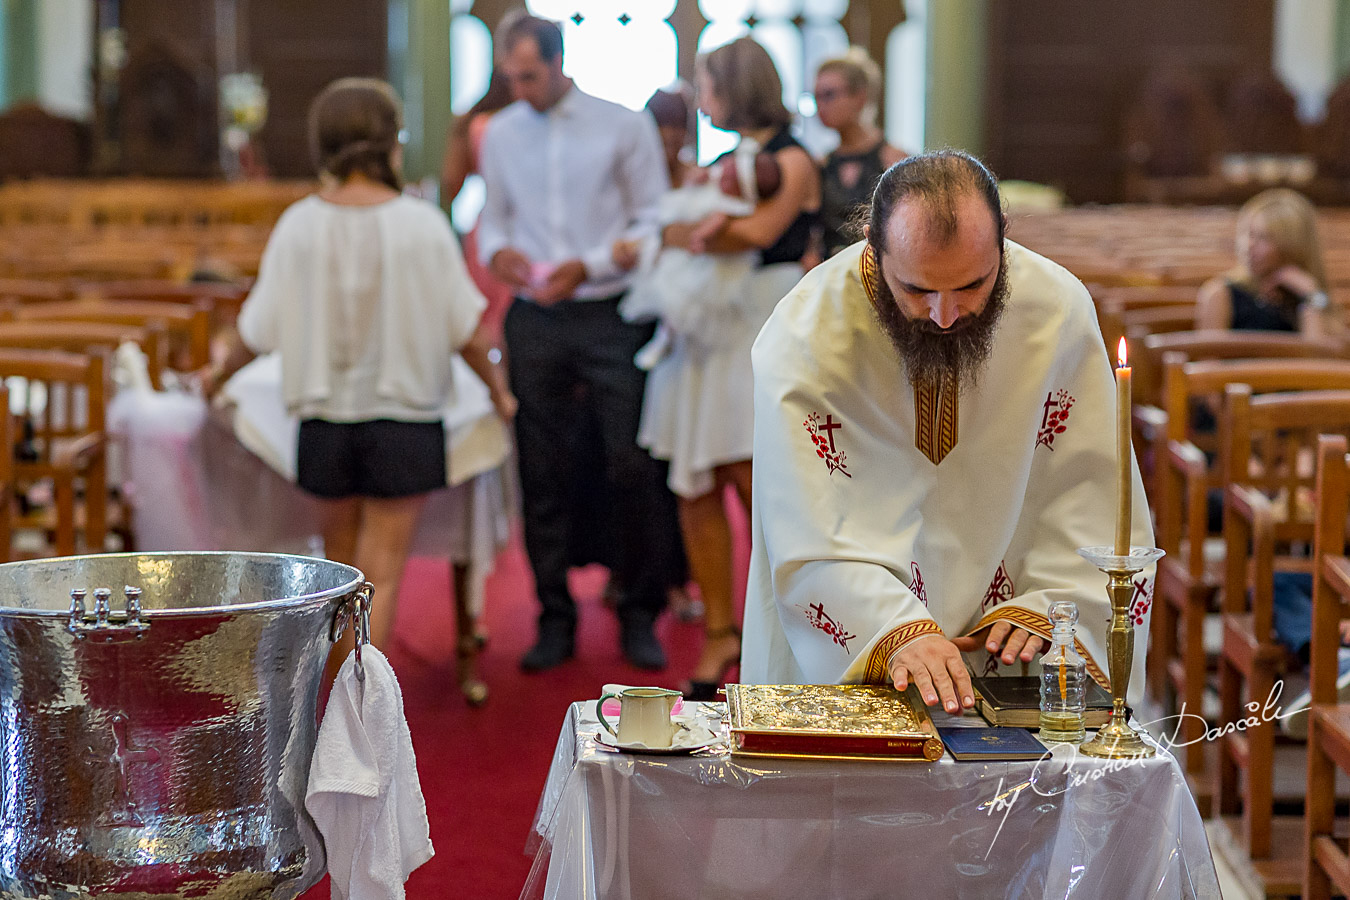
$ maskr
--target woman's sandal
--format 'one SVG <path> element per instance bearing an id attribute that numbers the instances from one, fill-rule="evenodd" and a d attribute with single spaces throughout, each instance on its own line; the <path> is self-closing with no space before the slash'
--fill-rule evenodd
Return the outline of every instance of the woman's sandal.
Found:
<path id="1" fill-rule="evenodd" d="M 685 700 L 711 702 L 719 700 L 719 691 L 723 688 L 726 675 L 731 668 L 739 664 L 740 659 L 739 654 L 723 662 L 717 679 L 713 681 L 700 681 L 690 680 L 681 687 Z M 705 641 L 714 641 L 730 636 L 735 636 L 739 642 L 741 635 L 739 628 L 733 624 L 722 628 L 705 631 Z"/>
<path id="2" fill-rule="evenodd" d="M 477 675 L 475 663 L 479 650 L 483 643 L 476 634 L 470 634 L 461 638 L 457 646 L 457 676 L 460 690 L 466 701 L 471 707 L 482 707 L 489 697 L 489 689 L 486 683 Z"/>

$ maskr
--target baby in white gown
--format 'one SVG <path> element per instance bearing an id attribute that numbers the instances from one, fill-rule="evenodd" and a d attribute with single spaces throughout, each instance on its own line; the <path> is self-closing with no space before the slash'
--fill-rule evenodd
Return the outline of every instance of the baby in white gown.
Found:
<path id="1" fill-rule="evenodd" d="M 734 253 L 693 252 L 677 247 L 661 247 L 659 234 L 643 242 L 617 241 L 613 249 L 615 263 L 624 268 L 636 268 L 636 278 L 618 310 L 627 322 L 658 320 L 662 323 L 655 337 L 635 358 L 640 368 L 649 369 L 666 353 L 674 333 L 711 347 L 739 314 L 736 304 L 746 280 L 757 263 L 757 250 Z M 659 218 L 662 226 L 677 223 L 696 224 L 690 243 L 698 249 L 722 228 L 729 218 L 748 215 L 758 201 L 773 195 L 781 181 L 781 172 L 772 154 L 759 153 L 744 140 L 739 148 L 702 173 L 703 179 L 668 192 L 662 199 Z"/>

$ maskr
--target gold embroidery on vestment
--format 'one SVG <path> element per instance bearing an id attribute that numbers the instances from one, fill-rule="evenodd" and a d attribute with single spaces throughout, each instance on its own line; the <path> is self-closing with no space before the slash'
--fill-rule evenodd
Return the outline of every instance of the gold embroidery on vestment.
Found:
<path id="1" fill-rule="evenodd" d="M 943 634 L 942 630 L 933 619 L 921 619 L 896 627 L 873 644 L 865 665 L 863 683 L 874 684 L 891 684 L 889 664 L 891 658 L 897 650 L 918 638 L 930 634 Z"/>
<path id="2" fill-rule="evenodd" d="M 940 464 L 957 442 L 959 435 L 959 386 L 952 380 L 942 385 L 930 384 L 916 384 L 914 388 L 915 446 L 935 465 Z M 860 255 L 859 276 L 870 303 L 877 304 L 877 284 L 879 275 L 873 250 L 869 244 Z"/>
<path id="3" fill-rule="evenodd" d="M 974 634 L 998 621 L 1004 621 L 1049 641 L 1052 629 L 1048 618 L 1021 607 L 1005 604 L 1001 604 L 987 613 L 968 634 Z M 1110 690 L 1109 678 L 1096 661 L 1079 638 L 1075 637 L 1075 646 L 1080 655 L 1084 658 L 1089 675 L 1106 690 Z"/>

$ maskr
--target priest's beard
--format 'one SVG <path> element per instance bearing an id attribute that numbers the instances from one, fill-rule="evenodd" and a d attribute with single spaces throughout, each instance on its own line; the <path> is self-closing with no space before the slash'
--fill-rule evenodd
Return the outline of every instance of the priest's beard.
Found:
<path id="1" fill-rule="evenodd" d="M 880 326 L 905 364 L 912 384 L 932 384 L 955 383 L 963 390 L 975 383 L 992 350 L 997 326 L 1005 309 L 1008 292 L 1006 255 L 1002 255 L 997 276 L 987 303 L 980 313 L 960 318 L 951 328 L 944 330 L 929 318 L 911 318 L 902 310 L 885 280 L 878 253 L 876 296 L 873 311 Z"/>

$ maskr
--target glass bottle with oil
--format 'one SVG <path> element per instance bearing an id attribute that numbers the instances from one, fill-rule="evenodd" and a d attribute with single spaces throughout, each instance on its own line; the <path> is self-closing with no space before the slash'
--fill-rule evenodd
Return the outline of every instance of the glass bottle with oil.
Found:
<path id="1" fill-rule="evenodd" d="M 1052 629 L 1051 646 L 1041 658 L 1040 725 L 1039 739 L 1044 743 L 1081 742 L 1085 737 L 1085 695 L 1087 675 L 1085 661 L 1075 649 L 1075 628 L 1078 618 L 1078 609 L 1073 601 L 1064 600 L 1051 603 L 1048 614 Z"/>

